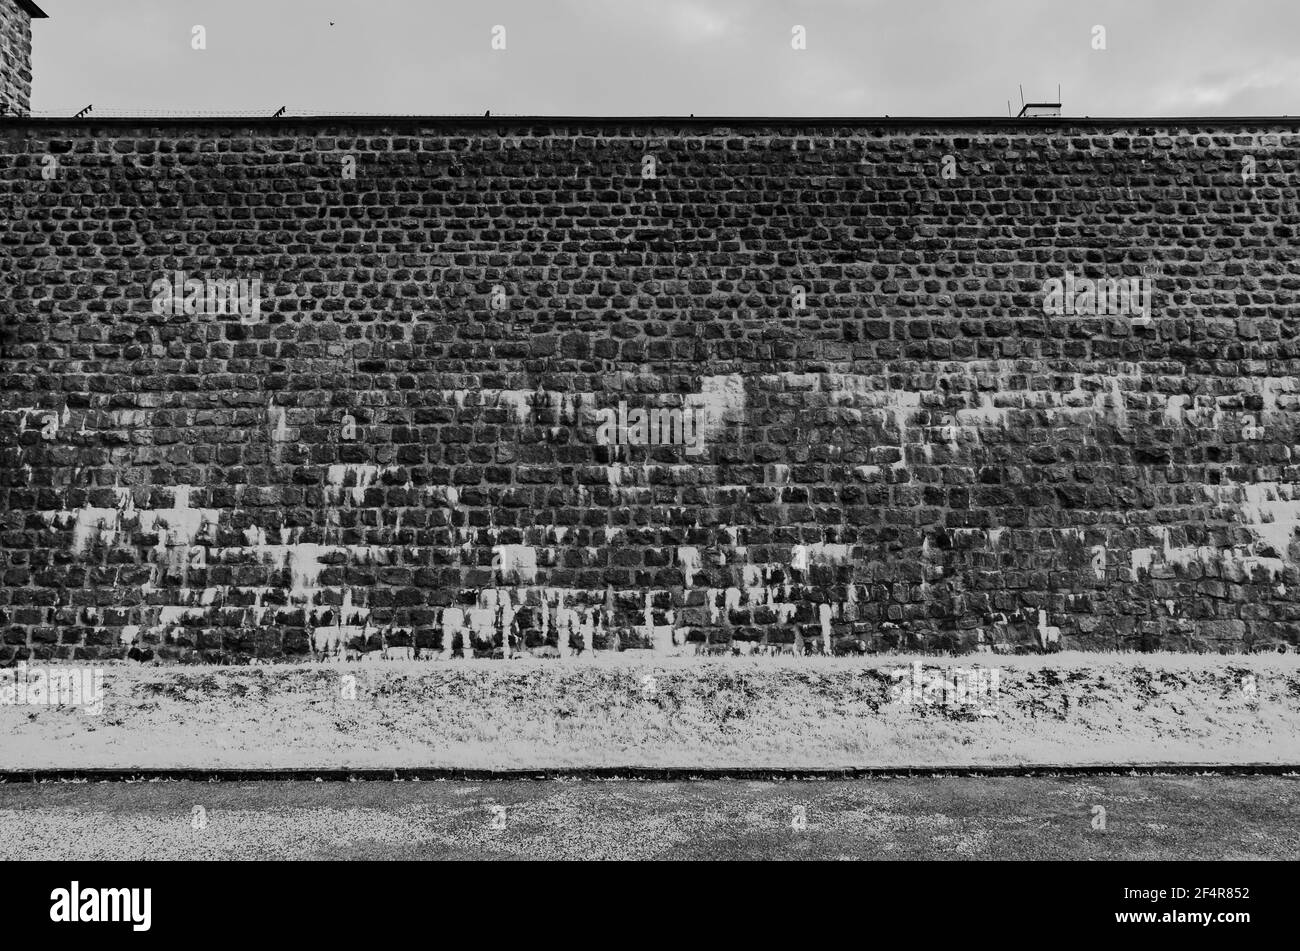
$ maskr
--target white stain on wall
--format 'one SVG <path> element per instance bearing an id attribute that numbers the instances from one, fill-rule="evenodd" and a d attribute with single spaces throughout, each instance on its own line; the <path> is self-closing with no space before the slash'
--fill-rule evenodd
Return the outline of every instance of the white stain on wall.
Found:
<path id="1" fill-rule="evenodd" d="M 384 473 L 395 471 L 397 467 L 391 466 L 385 467 L 369 464 L 336 464 L 328 467 L 326 475 L 325 492 L 327 501 L 335 505 L 343 500 L 345 491 L 355 505 L 364 502 L 366 490 L 377 482 Z"/>
<path id="2" fill-rule="evenodd" d="M 689 546 L 682 546 L 677 548 L 677 562 L 684 576 L 684 585 L 687 589 L 693 586 L 695 576 L 700 570 L 700 554 L 697 548 Z"/>
<path id="3" fill-rule="evenodd" d="M 530 583 L 536 580 L 537 568 L 537 552 L 532 546 L 512 544 L 493 546 L 493 565 L 501 582 Z"/>
<path id="4" fill-rule="evenodd" d="M 702 376 L 700 392 L 687 397 L 687 405 L 700 408 L 705 412 L 702 422 L 703 440 L 706 445 L 719 441 L 724 433 L 728 423 L 744 423 L 747 401 L 744 378 L 739 374 Z"/>
<path id="5" fill-rule="evenodd" d="M 819 542 L 807 545 L 800 544 L 792 547 L 790 568 L 800 571 L 807 571 L 811 565 L 843 565 L 851 562 L 852 546 L 847 544 Z"/>
<path id="6" fill-rule="evenodd" d="M 88 505 L 75 511 L 44 511 L 39 513 L 47 525 L 63 528 L 73 526 L 72 551 L 82 555 L 97 542 L 109 547 L 128 540 L 132 526 L 145 533 L 158 533 L 156 552 L 165 557 L 170 549 L 191 547 L 205 527 L 217 525 L 219 514 L 217 509 L 193 508 L 190 504 L 191 487 L 184 485 L 173 486 L 173 506 L 166 508 L 136 509 L 130 488 L 117 488 L 118 504 L 113 508 L 99 508 Z"/>

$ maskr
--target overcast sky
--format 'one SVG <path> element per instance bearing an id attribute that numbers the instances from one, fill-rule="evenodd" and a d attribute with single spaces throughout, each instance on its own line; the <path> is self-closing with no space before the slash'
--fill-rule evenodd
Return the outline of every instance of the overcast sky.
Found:
<path id="1" fill-rule="evenodd" d="M 1060 83 L 1066 116 L 1300 115 L 1300 0 L 640 0 L 36 0 L 51 18 L 34 22 L 34 112 L 66 115 L 92 102 L 99 114 L 162 111 L 342 112 L 443 114 L 722 115 L 850 116 L 1005 115 L 1009 98 L 1018 112 L 1021 82 L 1027 99 L 1053 99 Z M 191 49 L 192 26 L 205 26 L 207 50 Z M 807 49 L 791 49 L 793 26 L 805 27 Z M 491 49 L 493 26 L 505 26 L 505 51 Z M 1105 50 L 1094 49 L 1094 26 L 1105 27 Z"/>

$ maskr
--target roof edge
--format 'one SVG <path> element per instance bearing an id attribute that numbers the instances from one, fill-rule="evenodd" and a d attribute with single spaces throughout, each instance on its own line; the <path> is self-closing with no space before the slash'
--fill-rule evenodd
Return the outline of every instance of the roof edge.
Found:
<path id="1" fill-rule="evenodd" d="M 31 18 L 48 18 L 47 14 L 31 0 L 16 0 L 17 5 L 26 12 L 28 13 Z"/>
<path id="2" fill-rule="evenodd" d="M 1040 128 L 1162 126 L 1213 127 L 1264 125 L 1300 127 L 1300 116 L 1202 116 L 1078 117 L 1056 116 L 1031 117 L 925 116 L 894 117 L 688 116 L 583 116 L 559 115 L 477 116 L 390 114 L 327 114 L 307 116 L 93 116 L 84 117 L 7 116 L 0 120 L 0 125 L 19 125 L 65 127 L 120 126 L 241 127 L 296 127 L 332 124 L 363 126 L 385 124 L 455 126 L 486 128 L 543 124 L 613 126 L 617 125 L 710 127 L 807 126 L 873 127 L 944 126 L 978 128 Z"/>

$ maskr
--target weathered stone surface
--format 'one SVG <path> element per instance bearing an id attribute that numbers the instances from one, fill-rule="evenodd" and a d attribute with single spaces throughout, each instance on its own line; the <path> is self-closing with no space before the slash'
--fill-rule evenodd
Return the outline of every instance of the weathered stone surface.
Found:
<path id="1" fill-rule="evenodd" d="M 833 651 L 1103 648 L 1256 649 L 1298 644 L 1300 475 L 1291 457 L 1299 419 L 1296 122 L 812 123 L 392 120 L 171 123 L 0 121 L 0 382 L 0 662 L 51 657 L 236 660 L 414 649 L 424 656 L 578 653 L 593 649 Z M 1045 283 L 1066 276 L 1150 281 L 1150 318 L 1044 313 Z M 156 313 L 154 282 L 179 272 L 200 280 L 261 282 L 258 313 Z M 634 411 L 664 409 L 667 444 L 636 445 Z"/>
<path id="2" fill-rule="evenodd" d="M 15 0 L 0 0 L 0 116 L 29 115 L 32 75 L 31 53 L 32 49 L 31 15 Z"/>

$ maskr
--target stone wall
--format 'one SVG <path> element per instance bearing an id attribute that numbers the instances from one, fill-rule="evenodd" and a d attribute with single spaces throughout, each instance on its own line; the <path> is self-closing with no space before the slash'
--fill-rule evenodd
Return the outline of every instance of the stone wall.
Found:
<path id="1" fill-rule="evenodd" d="M 1300 471 L 1292 457 L 1300 418 L 1298 130 L 1295 120 L 1119 121 L 314 119 L 257 121 L 0 121 L 0 380 L 0 662 L 55 657 L 187 660 L 530 653 L 1043 649 L 1268 649 L 1300 643 Z M 1097 299 L 1089 279 L 1117 280 Z"/>
<path id="2" fill-rule="evenodd" d="M 28 115 L 30 111 L 32 72 L 31 52 L 32 48 L 31 13 L 15 0 L 0 0 L 0 116 Z"/>

